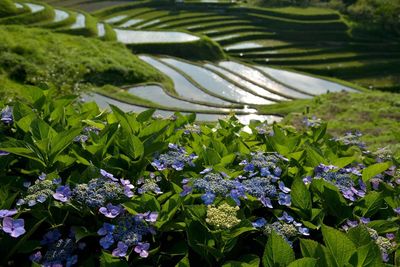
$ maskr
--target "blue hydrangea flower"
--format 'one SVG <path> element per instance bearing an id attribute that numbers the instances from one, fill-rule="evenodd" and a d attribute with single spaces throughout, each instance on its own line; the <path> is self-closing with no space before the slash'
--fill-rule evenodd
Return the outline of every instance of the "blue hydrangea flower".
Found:
<path id="1" fill-rule="evenodd" d="M 100 169 L 100 173 L 103 177 L 111 179 L 113 181 L 118 181 L 118 179 L 114 177 L 114 175 L 110 173 L 109 173 L 106 171 L 102 169 Z"/>
<path id="2" fill-rule="evenodd" d="M 7 106 L 1 110 L 1 116 L 0 120 L 5 124 L 12 124 L 13 122 L 13 112 L 11 107 Z"/>
<path id="3" fill-rule="evenodd" d="M 112 255 L 116 257 L 122 257 L 126 256 L 128 248 L 128 246 L 123 242 L 119 241 L 117 245 L 117 249 L 116 247 L 112 252 Z"/>
<path id="4" fill-rule="evenodd" d="M 192 162 L 198 157 L 194 154 L 190 154 L 189 156 L 185 149 L 185 148 L 179 146 L 175 144 L 169 143 L 169 151 L 156 157 L 151 164 L 155 168 L 160 171 L 167 169 L 174 169 L 180 172 L 187 165 L 194 167 L 196 165 Z"/>
<path id="5" fill-rule="evenodd" d="M 259 175 L 263 177 L 270 176 L 275 180 L 278 180 L 282 172 L 282 170 L 278 165 L 279 162 L 286 159 L 280 155 L 276 153 L 265 154 L 262 152 L 252 152 L 249 159 L 243 160 L 238 164 L 244 166 L 243 170 L 248 173 L 250 177 L 251 177 L 259 173 Z"/>
<path id="6" fill-rule="evenodd" d="M 62 202 L 67 202 L 70 198 L 72 193 L 69 187 L 70 186 L 59 186 L 56 190 L 56 191 L 53 195 L 53 197 L 57 200 L 61 201 Z"/>
<path id="7" fill-rule="evenodd" d="M 3 209 L 1 210 L 0 211 L 0 218 L 9 217 L 14 215 L 18 213 L 19 212 L 15 209 L 9 210 Z"/>
<path id="8" fill-rule="evenodd" d="M 266 225 L 267 222 L 265 218 L 258 218 L 257 220 L 252 223 L 253 227 L 258 228 L 260 228 Z"/>
<path id="9" fill-rule="evenodd" d="M 13 237 L 16 238 L 22 235 L 26 232 L 24 226 L 24 220 L 22 219 L 14 219 L 9 217 L 5 217 L 3 218 L 2 229 L 3 231 Z"/>
<path id="10" fill-rule="evenodd" d="M 289 194 L 279 193 L 278 203 L 281 205 L 290 206 L 291 204 L 291 196 Z"/>
<path id="11" fill-rule="evenodd" d="M 61 235 L 60 231 L 56 229 L 55 229 L 46 233 L 43 237 L 43 238 L 40 243 L 42 244 L 40 245 L 47 245 L 53 243 L 59 239 L 60 239 Z"/>
<path id="12" fill-rule="evenodd" d="M 134 251 L 140 255 L 140 257 L 144 258 L 148 257 L 149 253 L 148 254 L 148 250 L 150 246 L 150 244 L 149 243 L 145 243 L 139 242 L 137 246 L 134 249 Z"/>
<path id="13" fill-rule="evenodd" d="M 105 216 L 109 218 L 114 218 L 118 216 L 122 211 L 123 213 L 123 209 L 121 205 L 113 205 L 110 203 L 109 203 L 105 206 L 107 207 L 100 207 L 99 212 L 103 214 Z"/>
<path id="14" fill-rule="evenodd" d="M 202 199 L 204 204 L 206 205 L 210 205 L 214 202 L 215 196 L 216 195 L 210 192 L 207 192 L 201 196 L 201 200 Z"/>
<path id="15" fill-rule="evenodd" d="M 139 194 L 143 194 L 147 192 L 152 192 L 156 194 L 161 194 L 163 193 L 157 183 L 161 181 L 161 177 L 160 176 L 156 176 L 154 173 L 150 173 L 149 176 L 150 177 L 143 178 L 145 177 L 141 177 L 136 183 L 141 186 L 138 188 L 138 192 Z"/>

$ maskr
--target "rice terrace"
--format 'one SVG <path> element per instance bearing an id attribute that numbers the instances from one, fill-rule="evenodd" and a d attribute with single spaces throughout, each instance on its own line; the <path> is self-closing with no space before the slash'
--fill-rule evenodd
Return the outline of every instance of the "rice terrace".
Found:
<path id="1" fill-rule="evenodd" d="M 396 0 L 29 0 L 0 0 L 0 256 L 0 266 L 103 266 L 320 267 L 371 267 L 400 266 L 400 2 Z"/>

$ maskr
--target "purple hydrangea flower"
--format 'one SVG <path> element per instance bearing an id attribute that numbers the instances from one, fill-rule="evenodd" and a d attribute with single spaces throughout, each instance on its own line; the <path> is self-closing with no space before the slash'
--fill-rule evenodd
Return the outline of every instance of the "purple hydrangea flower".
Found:
<path id="1" fill-rule="evenodd" d="M 56 191 L 53 195 L 53 197 L 57 200 L 61 201 L 62 202 L 67 202 L 71 196 L 71 191 L 69 186 L 59 186 L 56 190 Z"/>
<path id="2" fill-rule="evenodd" d="M 210 192 L 207 192 L 201 196 L 201 198 L 203 201 L 205 205 L 210 205 L 214 202 L 215 196 L 216 195 Z"/>
<path id="3" fill-rule="evenodd" d="M 38 176 L 38 179 L 42 181 L 46 179 L 47 176 L 48 175 L 42 172 L 41 175 Z"/>
<path id="4" fill-rule="evenodd" d="M 396 214 L 400 215 L 400 207 L 395 208 L 393 209 L 395 213 L 398 213 Z"/>
<path id="5" fill-rule="evenodd" d="M 270 198 L 262 196 L 261 198 L 260 196 L 260 200 L 261 202 L 264 206 L 269 208 L 273 208 L 272 203 L 270 199 Z"/>
<path id="6" fill-rule="evenodd" d="M 208 168 L 204 169 L 204 170 L 199 173 L 201 174 L 205 174 L 210 172 L 214 169 L 210 168 Z"/>
<path id="7" fill-rule="evenodd" d="M 99 229 L 97 233 L 98 233 L 98 234 L 103 236 L 108 234 L 113 233 L 113 232 L 115 228 L 115 226 L 111 224 L 107 223 L 103 223 L 103 226 Z"/>
<path id="8" fill-rule="evenodd" d="M 144 219 L 145 221 L 153 223 L 156 222 L 157 219 L 159 214 L 157 213 L 159 212 L 151 212 L 149 211 L 143 214 L 137 214 L 138 217 Z"/>
<path id="9" fill-rule="evenodd" d="M 353 227 L 354 227 L 358 226 L 358 222 L 356 221 L 347 220 L 346 222 L 348 226 Z"/>
<path id="10" fill-rule="evenodd" d="M 122 206 L 120 205 L 115 206 L 110 203 L 109 203 L 105 206 L 107 207 L 101 207 L 99 208 L 99 212 L 106 216 L 106 217 L 110 218 L 114 218 L 120 214 L 123 210 Z"/>
<path id="11" fill-rule="evenodd" d="M 127 246 L 124 242 L 119 241 L 117 245 L 117 248 L 112 251 L 112 255 L 116 257 L 122 257 L 126 256 L 128 248 L 128 244 Z"/>
<path id="12" fill-rule="evenodd" d="M 281 205 L 290 206 L 291 204 L 291 196 L 289 194 L 279 193 L 278 203 Z"/>
<path id="13" fill-rule="evenodd" d="M 309 236 L 310 235 L 309 230 L 308 228 L 304 227 L 299 227 L 298 229 L 301 234 L 305 236 Z"/>
<path id="14" fill-rule="evenodd" d="M 257 220 L 252 223 L 253 227 L 258 228 L 260 228 L 266 225 L 267 222 L 265 218 L 258 218 Z"/>
<path id="15" fill-rule="evenodd" d="M 394 240 L 395 238 L 395 234 L 391 233 L 387 233 L 386 235 L 386 239 L 387 238 L 390 240 Z"/>
<path id="16" fill-rule="evenodd" d="M 10 210 L 2 209 L 4 210 L 0 210 L 0 218 L 9 217 L 14 215 L 19 212 L 15 209 Z"/>
<path id="17" fill-rule="evenodd" d="M 29 259 L 33 262 L 37 262 L 36 263 L 40 262 L 41 258 L 42 260 L 42 255 L 41 251 L 37 251 L 37 252 L 31 255 L 30 255 Z"/>
<path id="18" fill-rule="evenodd" d="M 284 211 L 282 216 L 277 218 L 280 219 L 278 220 L 285 221 L 287 223 L 292 223 L 294 220 L 294 218 L 288 214 L 288 213 Z"/>
<path id="19" fill-rule="evenodd" d="M 66 261 L 66 267 L 70 267 L 77 263 L 78 259 L 78 256 L 77 255 L 73 255 L 73 256 L 68 257 Z"/>
<path id="20" fill-rule="evenodd" d="M 3 231 L 7 233 L 11 236 L 16 238 L 22 235 L 26 232 L 24 228 L 24 220 L 22 219 L 13 219 L 9 217 L 5 217 L 3 220 L 3 228 L 2 226 Z"/>
<path id="21" fill-rule="evenodd" d="M 148 250 L 150 246 L 150 244 L 149 243 L 145 243 L 139 242 L 137 246 L 134 249 L 134 251 L 140 255 L 140 257 L 144 258 L 148 257 L 149 253 L 148 254 Z"/>
<path id="22" fill-rule="evenodd" d="M 366 224 L 370 222 L 370 218 L 361 217 L 360 220 L 361 223 Z"/>
<path id="23" fill-rule="evenodd" d="M 183 190 L 180 194 L 181 197 L 185 196 L 191 193 L 192 191 L 192 187 L 189 186 L 185 184 L 184 186 L 183 184 Z"/>
<path id="24" fill-rule="evenodd" d="M 45 195 L 39 195 L 36 200 L 38 201 L 36 202 L 43 203 L 47 200 L 47 196 Z"/>
<path id="25" fill-rule="evenodd" d="M 11 108 L 8 106 L 6 106 L 1 112 L 1 116 L 0 120 L 5 124 L 12 124 L 13 122 L 13 115 L 12 108 Z"/>
<path id="26" fill-rule="evenodd" d="M 284 193 L 288 193 L 292 190 L 291 189 L 285 186 L 283 182 L 279 182 L 278 185 L 279 183 L 279 189 Z"/>
<path id="27" fill-rule="evenodd" d="M 11 153 L 1 150 L 0 151 L 0 156 L 5 156 L 10 154 Z"/>
<path id="28" fill-rule="evenodd" d="M 56 185 L 61 183 L 62 179 L 59 177 L 52 180 L 53 185 L 54 184 L 56 184 Z"/>
<path id="29" fill-rule="evenodd" d="M 303 183 L 306 185 L 310 184 L 312 181 L 312 177 L 310 176 L 306 176 L 306 177 L 302 179 Z"/>
<path id="30" fill-rule="evenodd" d="M 106 171 L 102 169 L 100 169 L 100 173 L 103 177 L 111 179 L 113 181 L 117 181 L 119 180 L 112 175 L 114 174 L 109 173 Z"/>

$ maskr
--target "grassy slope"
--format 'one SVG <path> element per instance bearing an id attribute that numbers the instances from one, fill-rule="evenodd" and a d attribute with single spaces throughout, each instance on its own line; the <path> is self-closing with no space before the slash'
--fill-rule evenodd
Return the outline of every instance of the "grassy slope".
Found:
<path id="1" fill-rule="evenodd" d="M 341 93 L 322 95 L 309 100 L 296 100 L 291 102 L 281 103 L 264 107 L 262 111 L 274 112 L 288 115 L 283 119 L 283 123 L 291 124 L 301 128 L 302 124 L 302 117 L 309 106 L 309 116 L 314 115 L 328 122 L 331 135 L 339 136 L 350 130 L 359 130 L 364 134 L 362 138 L 372 149 L 388 146 L 398 155 L 400 155 L 399 135 L 400 129 L 400 94 L 378 92 L 353 93 Z"/>
<path id="2" fill-rule="evenodd" d="M 172 83 L 168 78 L 149 65 L 140 60 L 135 56 L 123 45 L 111 42 L 104 42 L 93 39 L 54 33 L 46 30 L 27 28 L 16 26 L 0 26 L 0 73 L 15 81 L 26 84 L 41 85 L 45 84 L 58 87 L 65 90 L 70 90 L 78 83 L 91 83 L 99 86 L 107 84 L 118 85 L 124 85 L 145 82 L 158 82 L 164 84 L 165 88 L 173 90 Z"/>

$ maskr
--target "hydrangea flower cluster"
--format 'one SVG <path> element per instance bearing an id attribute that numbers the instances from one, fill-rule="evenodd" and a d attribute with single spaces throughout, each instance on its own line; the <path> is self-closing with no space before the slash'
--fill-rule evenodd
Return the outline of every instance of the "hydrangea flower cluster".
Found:
<path id="1" fill-rule="evenodd" d="M 134 188 L 133 187 L 128 180 L 120 179 L 119 180 L 109 173 L 101 169 L 101 177 L 90 180 L 88 184 L 79 184 L 73 189 L 72 194 L 73 198 L 80 203 L 88 206 L 92 208 L 99 208 L 103 206 L 107 203 L 112 201 L 126 197 L 132 197 L 134 192 L 130 191 Z"/>
<path id="2" fill-rule="evenodd" d="M 97 233 L 101 236 L 103 236 L 100 240 L 100 245 L 105 249 L 109 249 L 115 242 L 118 246 L 112 251 L 112 255 L 118 257 L 125 257 L 129 248 L 134 246 L 134 251 L 144 258 L 148 256 L 148 251 L 150 244 L 146 242 L 143 242 L 143 237 L 148 234 L 155 234 L 155 230 L 150 225 L 156 222 L 158 216 L 158 212 L 146 212 L 148 213 L 134 215 L 124 214 L 116 219 L 116 224 L 104 223 Z"/>
<path id="3" fill-rule="evenodd" d="M 200 134 L 201 133 L 201 129 L 199 125 L 195 124 L 186 124 L 184 128 L 184 132 L 182 132 L 186 135 L 190 135 L 188 134 L 193 133 Z"/>
<path id="4" fill-rule="evenodd" d="M 381 252 L 382 260 L 385 262 L 389 261 L 389 254 L 390 254 L 395 251 L 397 247 L 397 243 L 395 241 L 395 235 L 392 233 L 387 233 L 385 237 L 379 235 L 376 230 L 372 229 L 366 225 L 370 222 L 370 218 L 362 218 L 364 217 L 360 218 L 360 222 L 356 221 L 347 220 L 345 224 L 341 227 L 347 232 L 350 229 L 356 227 L 360 224 L 365 225 L 372 239 L 377 245 L 379 248 Z"/>
<path id="5" fill-rule="evenodd" d="M 206 222 L 211 225 L 218 229 L 229 229 L 240 223 L 241 220 L 237 218 L 237 212 L 240 208 L 237 206 L 233 207 L 226 203 L 223 203 L 217 207 L 210 205 L 207 206 L 207 215 Z"/>
<path id="6" fill-rule="evenodd" d="M 264 218 L 260 218 L 253 222 L 253 226 L 256 228 L 261 228 L 265 235 L 269 235 L 274 231 L 284 239 L 288 244 L 292 246 L 292 241 L 294 237 L 301 236 L 310 236 L 309 229 L 305 227 L 303 227 L 302 223 L 296 222 L 292 216 L 285 212 L 283 212 L 282 216 L 278 217 L 278 221 L 276 221 L 271 224 L 267 223 L 267 222 Z"/>
<path id="7" fill-rule="evenodd" d="M 307 117 L 304 117 L 302 123 L 303 121 L 303 123 L 307 128 L 311 128 L 318 127 L 320 126 L 322 122 L 321 119 L 317 118 L 314 114 L 311 118 Z"/>
<path id="8" fill-rule="evenodd" d="M 255 175 L 259 173 L 263 177 L 270 175 L 275 175 L 273 176 L 278 177 L 282 174 L 282 169 L 277 165 L 281 161 L 287 161 L 287 159 L 277 153 L 271 153 L 266 155 L 262 152 L 254 152 L 250 153 L 251 158 L 248 160 L 243 160 L 238 164 L 244 166 L 244 170 L 250 177 Z"/>
<path id="9" fill-rule="evenodd" d="M 352 131 L 348 131 L 342 137 L 338 137 L 332 138 L 332 140 L 343 143 L 344 145 L 353 146 L 357 146 L 363 150 L 365 150 L 367 147 L 365 143 L 366 142 L 361 141 L 360 138 L 362 135 L 363 134 L 359 131 L 355 131 L 354 134 Z"/>
<path id="10" fill-rule="evenodd" d="M 82 133 L 74 138 L 74 142 L 78 142 L 85 143 L 89 138 L 89 133 L 92 132 L 97 135 L 100 133 L 100 129 L 96 127 L 92 126 L 87 126 L 83 129 Z"/>
<path id="11" fill-rule="evenodd" d="M 154 173 L 150 173 L 148 177 L 142 177 L 138 180 L 136 184 L 139 186 L 140 186 L 137 191 L 139 194 L 143 194 L 147 192 L 152 192 L 156 194 L 161 194 L 163 193 L 157 183 L 161 181 L 161 177 L 160 176 L 156 176 Z"/>
<path id="12" fill-rule="evenodd" d="M 345 198 L 351 201 L 354 201 L 358 198 L 364 197 L 366 193 L 366 184 L 360 179 L 361 174 L 359 170 L 359 166 L 351 168 L 337 168 L 337 166 L 320 164 L 315 169 L 315 175 L 314 179 L 323 179 L 328 182 L 334 185 L 339 189 L 343 196 Z M 357 184 L 354 182 L 353 177 L 357 180 Z"/>
<path id="13" fill-rule="evenodd" d="M 255 127 L 255 128 L 258 134 L 271 136 L 275 136 L 274 135 L 273 127 L 272 126 L 265 123 L 262 124 Z"/>
<path id="14" fill-rule="evenodd" d="M 47 175 L 42 173 L 32 186 L 30 182 L 25 182 L 23 186 L 27 187 L 27 192 L 25 196 L 17 201 L 17 206 L 20 206 L 26 204 L 30 207 L 34 206 L 38 203 L 44 203 L 49 197 L 54 196 L 57 186 L 62 180 L 59 178 L 51 180 L 46 179 Z"/>
<path id="15" fill-rule="evenodd" d="M 151 165 L 155 168 L 160 171 L 167 169 L 174 169 L 180 172 L 184 168 L 186 164 L 192 167 L 196 165 L 193 162 L 198 156 L 194 154 L 190 154 L 190 155 L 186 152 L 185 148 L 171 143 L 168 146 L 170 150 L 167 153 L 156 156 Z"/>
<path id="16" fill-rule="evenodd" d="M 0 120 L 5 124 L 9 125 L 13 123 L 13 112 L 11 107 L 7 106 L 3 108 L 0 115 L 1 116 Z"/>
<path id="17" fill-rule="evenodd" d="M 46 267 L 63 266 L 69 267 L 74 265 L 78 262 L 78 257 L 77 253 L 79 249 L 84 249 L 85 245 L 84 243 L 76 243 L 75 241 L 73 232 L 71 231 L 70 235 L 66 239 L 61 238 L 61 233 L 57 230 L 51 230 L 43 236 L 43 238 L 40 244 L 48 248 L 44 256 L 40 250 L 36 252 L 29 257 L 31 261 Z"/>

